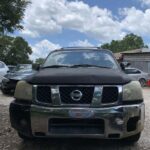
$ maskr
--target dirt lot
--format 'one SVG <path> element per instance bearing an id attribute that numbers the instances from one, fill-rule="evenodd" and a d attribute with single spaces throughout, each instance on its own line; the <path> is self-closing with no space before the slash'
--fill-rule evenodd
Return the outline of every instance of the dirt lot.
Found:
<path id="1" fill-rule="evenodd" d="M 15 131 L 10 127 L 8 108 L 9 103 L 11 102 L 13 98 L 12 97 L 4 96 L 0 93 L 0 150 L 49 150 L 68 150 L 105 150 L 103 149 L 110 150 L 150 150 L 150 88 L 144 88 L 143 91 L 145 100 L 146 108 L 146 115 L 145 128 L 139 141 L 137 144 L 133 145 L 122 144 L 118 142 L 112 141 L 94 140 L 86 139 L 65 139 L 45 140 L 38 140 L 30 142 L 25 142 L 20 139 L 17 135 Z"/>

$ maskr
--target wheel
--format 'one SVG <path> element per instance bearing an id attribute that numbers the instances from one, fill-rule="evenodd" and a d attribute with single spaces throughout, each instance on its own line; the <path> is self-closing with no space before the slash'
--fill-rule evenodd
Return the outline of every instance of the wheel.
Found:
<path id="1" fill-rule="evenodd" d="M 19 132 L 18 131 L 18 136 L 22 139 L 27 141 L 28 140 L 33 140 L 33 136 L 27 136 Z"/>
<path id="2" fill-rule="evenodd" d="M 8 95 L 10 92 L 10 91 L 2 89 L 1 90 L 4 95 Z"/>
<path id="3" fill-rule="evenodd" d="M 133 144 L 137 142 L 138 142 L 139 138 L 140 140 L 141 132 L 137 134 L 126 138 L 122 140 L 124 141 L 122 142 L 130 143 L 128 144 Z"/>
<path id="4" fill-rule="evenodd" d="M 144 79 L 140 79 L 139 81 L 142 87 L 146 86 L 146 80 Z"/>

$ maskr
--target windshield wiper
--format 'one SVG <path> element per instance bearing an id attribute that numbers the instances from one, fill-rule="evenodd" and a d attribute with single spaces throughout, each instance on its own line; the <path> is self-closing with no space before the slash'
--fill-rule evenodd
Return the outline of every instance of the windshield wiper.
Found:
<path id="1" fill-rule="evenodd" d="M 110 67 L 102 66 L 95 65 L 87 64 L 79 64 L 77 65 L 53 65 L 42 67 L 42 69 L 47 68 L 55 68 L 68 67 L 72 68 L 83 67 L 95 67 L 102 68 L 106 68 L 110 69 Z"/>
<path id="2" fill-rule="evenodd" d="M 71 67 L 67 65 L 51 65 L 49 66 L 41 67 L 42 69 L 47 68 L 56 68 L 67 67 Z"/>
<path id="3" fill-rule="evenodd" d="M 111 67 L 102 66 L 96 65 L 84 64 L 77 64 L 79 65 L 75 65 L 69 66 L 73 68 L 76 67 L 95 67 L 102 68 L 106 68 L 110 69 Z"/>

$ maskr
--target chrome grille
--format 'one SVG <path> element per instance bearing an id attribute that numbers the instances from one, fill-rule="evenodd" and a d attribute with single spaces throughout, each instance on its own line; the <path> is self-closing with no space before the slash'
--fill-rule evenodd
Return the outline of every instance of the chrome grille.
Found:
<path id="1" fill-rule="evenodd" d="M 36 97 L 38 102 L 45 103 L 52 103 L 51 94 L 51 87 L 49 86 L 38 86 L 37 89 L 36 93 L 37 93 Z"/>
<path id="2" fill-rule="evenodd" d="M 119 103 L 122 98 L 122 86 L 120 85 L 78 85 L 74 86 L 76 85 L 44 85 L 34 85 L 33 88 L 34 98 L 36 103 L 44 104 L 49 105 L 59 106 L 66 105 L 66 106 L 71 105 L 75 105 L 79 106 L 80 105 L 85 106 L 100 107 L 106 105 L 114 105 L 119 104 Z M 77 91 L 76 90 L 80 91 L 82 94 L 82 96 L 79 101 L 78 99 L 77 101 L 72 99 L 71 94 L 73 91 Z"/>
<path id="3" fill-rule="evenodd" d="M 66 87 L 60 87 L 59 90 L 61 102 L 65 104 L 91 104 L 93 98 L 94 90 L 94 85 L 93 87 L 77 86 L 68 86 Z M 82 95 L 80 99 L 76 100 L 72 98 L 71 93 L 75 91 L 79 91 Z"/>
<path id="4" fill-rule="evenodd" d="M 103 87 L 102 99 L 101 102 L 103 103 L 107 103 L 105 104 L 109 103 L 113 103 L 117 101 L 118 99 L 119 94 L 118 89 L 117 87 Z"/>

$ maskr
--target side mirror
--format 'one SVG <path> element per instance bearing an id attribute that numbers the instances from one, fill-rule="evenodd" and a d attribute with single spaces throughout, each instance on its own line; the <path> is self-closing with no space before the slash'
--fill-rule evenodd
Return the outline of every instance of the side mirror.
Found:
<path id="1" fill-rule="evenodd" d="M 131 64 L 128 62 L 121 62 L 120 65 L 121 69 L 124 71 L 126 67 L 130 66 Z"/>
<path id="2" fill-rule="evenodd" d="M 123 71 L 125 70 L 125 65 L 122 63 L 120 63 L 120 66 Z"/>
<path id="3" fill-rule="evenodd" d="M 37 71 L 39 71 L 41 66 L 40 64 L 33 64 L 32 66 L 32 70 L 33 69 Z"/>

